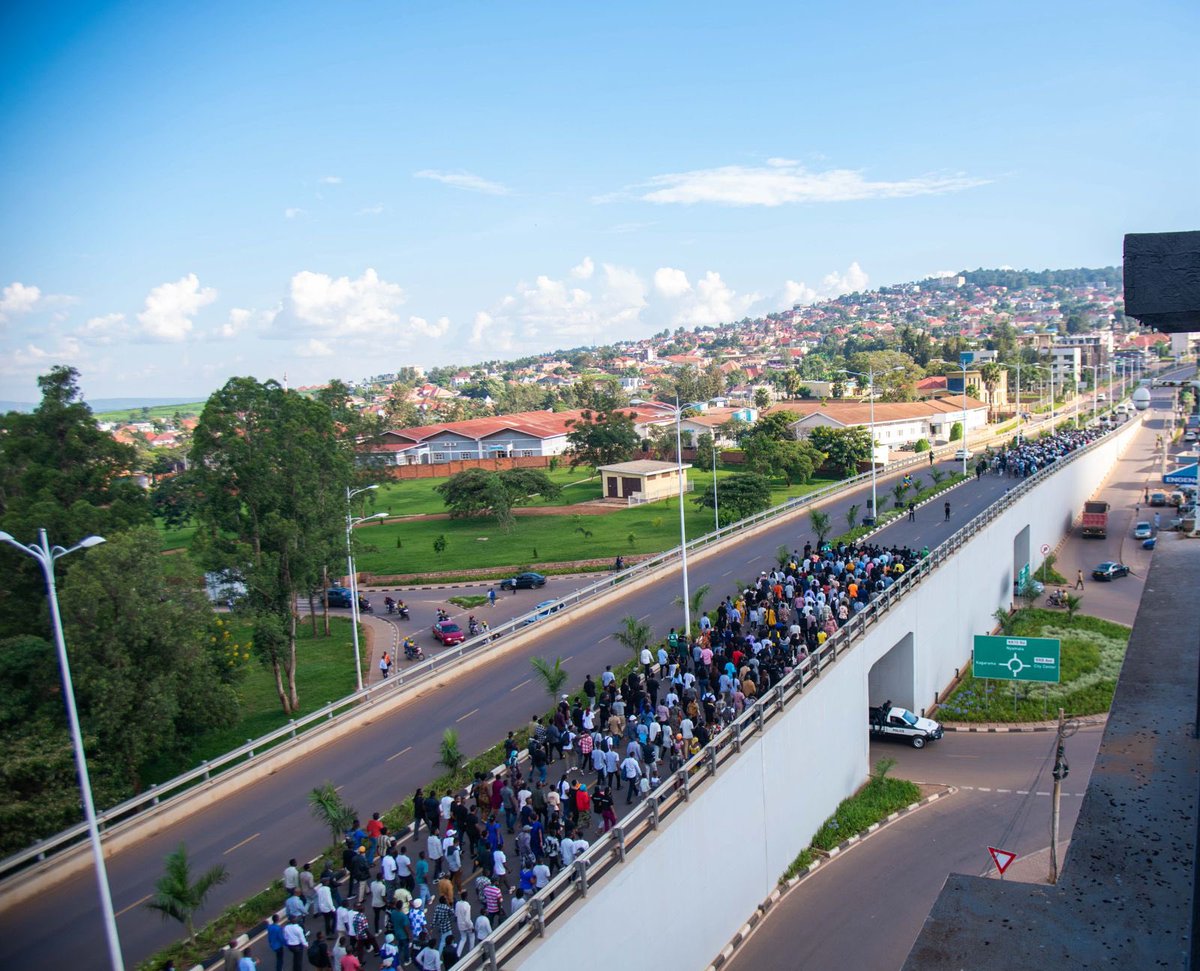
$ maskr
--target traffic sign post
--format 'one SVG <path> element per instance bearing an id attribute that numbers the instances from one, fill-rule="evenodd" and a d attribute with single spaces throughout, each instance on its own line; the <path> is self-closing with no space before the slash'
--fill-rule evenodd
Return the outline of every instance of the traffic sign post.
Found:
<path id="1" fill-rule="evenodd" d="M 1056 683 L 1060 682 L 1060 667 L 1061 645 L 1058 639 L 1046 638 L 975 635 L 974 642 L 972 673 L 975 678 Z"/>
<path id="2" fill-rule="evenodd" d="M 1016 858 L 1017 854 L 990 846 L 987 848 L 1002 879 L 1005 872 Z"/>

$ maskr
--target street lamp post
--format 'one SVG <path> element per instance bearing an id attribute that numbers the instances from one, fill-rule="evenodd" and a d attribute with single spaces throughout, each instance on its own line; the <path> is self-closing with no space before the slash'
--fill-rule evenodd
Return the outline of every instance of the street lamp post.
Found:
<path id="1" fill-rule="evenodd" d="M 715 428 L 712 438 L 712 461 L 713 483 L 714 523 L 714 529 L 719 531 L 719 510 L 716 467 L 716 460 L 717 454 L 715 436 Z"/>
<path id="2" fill-rule="evenodd" d="M 346 538 L 347 566 L 351 584 L 352 638 L 355 662 L 357 691 L 363 690 L 363 681 L 358 627 L 359 621 L 359 594 L 352 550 L 352 530 L 354 526 L 364 522 L 385 517 L 386 513 L 382 512 L 366 517 L 352 517 L 350 502 L 353 497 L 362 493 L 379 489 L 377 483 L 356 489 L 346 488 L 347 511 L 346 516 Z"/>
<path id="3" fill-rule="evenodd" d="M 85 815 L 95 868 L 111 964 L 114 971 L 123 971 L 125 966 L 123 961 L 91 788 L 85 752 L 77 710 L 57 595 L 54 566 L 56 560 L 76 550 L 90 548 L 105 542 L 101 536 L 88 536 L 72 547 L 50 546 L 45 529 L 39 529 L 37 543 L 23 544 L 6 532 L 0 531 L 0 542 L 6 542 L 37 560 L 45 578 L 54 636 L 64 689 L 64 696 Z"/>
<path id="4" fill-rule="evenodd" d="M 681 441 L 681 425 L 682 409 L 677 396 L 674 411 L 676 427 L 677 449 L 677 464 L 679 488 L 679 515 L 680 525 L 682 581 L 683 587 L 684 635 L 686 640 L 690 642 L 690 611 L 688 566 L 687 559 L 684 500 L 685 496 L 685 477 L 682 464 Z M 714 497 L 715 493 L 715 463 L 714 465 Z"/>
<path id="5" fill-rule="evenodd" d="M 877 485 L 876 462 L 876 450 L 874 416 L 874 369 L 870 367 L 865 374 L 847 369 L 838 369 L 838 373 L 852 374 L 856 376 L 868 378 L 869 396 L 870 458 L 871 476 L 871 512 L 870 516 L 873 525 L 877 520 Z M 889 373 L 904 369 L 900 366 L 888 369 L 880 373 Z"/>

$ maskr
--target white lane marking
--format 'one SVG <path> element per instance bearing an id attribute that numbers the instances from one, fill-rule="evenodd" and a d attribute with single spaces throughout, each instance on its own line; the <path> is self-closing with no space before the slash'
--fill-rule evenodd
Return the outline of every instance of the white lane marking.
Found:
<path id="1" fill-rule="evenodd" d="M 515 691 L 528 684 L 533 680 L 531 678 L 524 681 L 510 689 L 510 693 Z"/>
<path id="2" fill-rule="evenodd" d="M 389 762 L 405 754 L 413 748 L 410 745 L 403 750 L 389 757 L 385 761 Z"/>
<path id="3" fill-rule="evenodd" d="M 476 708 L 467 713 L 456 720 L 456 723 L 460 723 L 474 714 L 478 712 L 479 708 Z"/>
<path id="4" fill-rule="evenodd" d="M 140 905 L 151 898 L 152 894 L 148 894 L 114 914 L 114 917 L 119 917 Z"/>
<path id="5" fill-rule="evenodd" d="M 228 855 L 260 836 L 262 834 L 257 832 L 231 847 L 224 852 L 223 855 Z"/>

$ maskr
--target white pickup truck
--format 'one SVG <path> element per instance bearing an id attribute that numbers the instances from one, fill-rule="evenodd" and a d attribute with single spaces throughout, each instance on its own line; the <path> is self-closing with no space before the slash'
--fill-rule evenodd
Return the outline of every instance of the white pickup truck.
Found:
<path id="1" fill-rule="evenodd" d="M 890 699 L 882 705 L 869 708 L 869 730 L 872 737 L 891 738 L 908 742 L 915 748 L 923 748 L 928 741 L 939 739 L 943 736 L 943 727 L 934 720 L 918 716 L 906 709 L 892 706 Z"/>

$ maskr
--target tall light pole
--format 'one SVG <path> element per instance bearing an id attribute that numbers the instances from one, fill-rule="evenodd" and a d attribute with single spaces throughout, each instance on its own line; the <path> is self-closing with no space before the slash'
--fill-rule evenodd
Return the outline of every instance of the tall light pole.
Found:
<path id="1" fill-rule="evenodd" d="M 1099 365 L 1094 364 L 1089 366 L 1093 371 L 1092 394 L 1093 398 L 1092 405 L 1092 418 L 1094 423 L 1096 418 L 1098 409 L 1098 381 Z"/>
<path id="2" fill-rule="evenodd" d="M 877 492 L 876 451 L 874 413 L 874 368 L 869 368 L 865 374 L 847 369 L 837 369 L 838 373 L 852 374 L 859 377 L 867 377 L 869 390 L 869 412 L 871 485 L 871 519 L 873 525 L 877 520 Z M 898 366 L 879 373 L 888 373 L 903 370 L 903 367 Z"/>
<path id="3" fill-rule="evenodd" d="M 962 438 L 961 447 L 963 475 L 964 479 L 968 477 L 967 464 L 968 450 L 967 446 L 968 440 L 967 386 L 967 361 L 965 355 L 960 354 L 960 365 L 963 375 L 962 399 L 963 405 Z"/>
<path id="4" fill-rule="evenodd" d="M 379 489 L 377 483 L 356 489 L 346 488 L 346 538 L 347 566 L 351 584 L 352 638 L 355 662 L 357 691 L 363 690 L 363 681 L 358 627 L 359 621 L 359 596 L 352 549 L 352 528 L 360 523 L 385 517 L 386 513 L 382 512 L 366 517 L 352 517 L 350 504 L 353 497 L 362 493 Z"/>
<path id="5" fill-rule="evenodd" d="M 23 544 L 6 532 L 0 531 L 0 542 L 7 543 L 38 560 L 45 579 L 55 642 L 64 689 L 64 696 L 85 815 L 95 868 L 111 965 L 114 971 L 125 971 L 91 788 L 85 752 L 77 710 L 57 595 L 54 566 L 56 560 L 74 551 L 93 547 L 106 542 L 101 536 L 88 536 L 72 547 L 50 546 L 45 529 L 38 529 L 38 543 Z"/>
<path id="6" fill-rule="evenodd" d="M 712 436 L 712 462 L 713 484 L 714 522 L 715 531 L 720 529 L 719 520 L 719 510 L 716 467 L 716 442 L 715 438 L 716 430 L 714 429 Z"/>
<path id="7" fill-rule="evenodd" d="M 679 517 L 680 521 L 681 555 L 685 639 L 690 643 L 690 611 L 688 567 L 687 560 L 684 500 L 685 494 L 685 477 L 682 463 L 681 444 L 681 422 L 682 410 L 676 395 L 674 414 L 676 426 L 677 450 L 677 463 L 679 490 Z M 715 489 L 715 465 L 714 467 L 714 491 Z"/>

